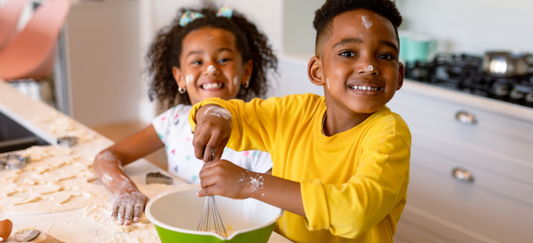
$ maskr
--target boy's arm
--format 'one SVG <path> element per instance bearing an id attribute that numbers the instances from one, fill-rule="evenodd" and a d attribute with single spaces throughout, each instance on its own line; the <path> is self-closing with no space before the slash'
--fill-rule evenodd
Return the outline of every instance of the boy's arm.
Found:
<path id="1" fill-rule="evenodd" d="M 195 146 L 195 153 L 196 157 L 205 161 L 217 160 L 221 158 L 222 150 L 226 145 L 231 148 L 237 151 L 254 150 L 268 151 L 273 145 L 278 121 L 283 120 L 279 118 L 282 105 L 280 105 L 279 98 L 271 98 L 266 100 L 256 99 L 246 103 L 241 100 L 233 100 L 227 101 L 217 98 L 210 98 L 194 105 L 189 114 L 189 121 L 194 133 L 193 145 Z M 229 124 L 226 119 L 221 119 L 227 115 L 230 115 Z M 227 114 L 219 109 L 221 107 L 227 111 Z"/>
<path id="2" fill-rule="evenodd" d="M 282 209 L 305 217 L 305 213 L 303 205 L 300 187 L 300 183 L 272 176 L 269 172 L 265 173 L 257 173 L 246 170 L 226 160 L 215 161 L 205 164 L 200 172 L 200 176 L 202 189 L 197 195 L 201 197 L 211 195 L 219 195 L 236 199 L 254 198 Z"/>

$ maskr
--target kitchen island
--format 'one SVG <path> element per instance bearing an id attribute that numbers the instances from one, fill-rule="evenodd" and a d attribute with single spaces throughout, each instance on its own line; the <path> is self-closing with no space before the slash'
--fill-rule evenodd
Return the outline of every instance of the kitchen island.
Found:
<path id="1" fill-rule="evenodd" d="M 6 242 L 15 242 L 14 237 L 15 232 L 23 229 L 34 228 L 50 235 L 59 240 L 66 242 L 160 242 L 153 224 L 146 221 L 142 228 L 137 228 L 128 233 L 120 233 L 110 219 L 112 196 L 92 173 L 92 161 L 98 152 L 111 145 L 112 141 L 39 101 L 34 100 L 20 93 L 0 79 L 0 112 L 48 143 L 46 156 L 37 153 L 35 149 L 28 149 L 16 152 L 34 156 L 35 161 L 30 163 L 21 170 L 7 170 L 0 171 L 0 179 L 1 183 L 17 182 L 10 192 L 0 195 L 4 199 L 10 196 L 14 197 L 18 195 L 23 198 L 9 199 L 18 200 L 18 204 L 32 210 L 15 213 L 8 211 L 15 207 L 0 208 L 0 221 L 7 218 L 13 222 L 13 232 Z M 124 167 L 125 171 L 146 195 L 151 198 L 173 187 L 159 184 L 144 185 L 146 174 L 152 172 L 160 172 L 173 178 L 174 186 L 186 185 L 186 183 L 143 159 L 141 159 Z M 69 166 L 83 172 L 70 176 L 66 175 L 55 178 L 45 178 L 55 168 Z M 74 191 L 65 199 L 61 199 L 61 204 L 74 205 L 72 209 L 68 207 L 55 207 L 50 210 L 59 212 L 46 213 L 48 205 L 61 196 L 49 197 L 69 190 Z M 55 184 L 63 186 L 50 193 L 40 193 L 30 190 L 22 190 L 21 188 L 32 186 L 36 187 L 41 184 Z M 78 136 L 78 143 L 70 148 L 65 148 L 57 144 L 57 138 L 65 136 Z M 92 193 L 82 192 L 85 187 L 75 186 L 64 186 L 66 182 L 76 180 L 86 183 L 93 189 Z M 268 243 L 291 242 L 277 234 L 273 233 Z M 39 174 L 41 181 L 22 177 L 30 173 Z M 88 200 L 83 201 L 83 196 L 88 196 Z M 78 195 L 80 199 L 73 198 Z M 5 186 L 1 189 L 7 190 Z"/>

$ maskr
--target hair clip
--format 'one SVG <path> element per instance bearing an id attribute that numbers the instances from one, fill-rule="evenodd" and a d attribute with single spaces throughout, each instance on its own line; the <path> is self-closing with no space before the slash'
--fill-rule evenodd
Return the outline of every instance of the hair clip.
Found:
<path id="1" fill-rule="evenodd" d="M 184 27 L 196 19 L 204 17 L 204 15 L 198 12 L 190 11 L 186 11 L 181 17 L 179 23 L 180 26 Z M 224 7 L 220 8 L 216 15 L 218 17 L 225 17 L 229 19 L 231 19 L 232 15 L 233 15 L 233 11 L 231 8 L 227 7 Z"/>
<path id="2" fill-rule="evenodd" d="M 227 17 L 225 18 L 231 19 L 231 18 L 233 14 L 233 10 L 231 8 L 227 7 L 224 7 L 220 8 L 216 16 L 221 17 Z"/>
<path id="3" fill-rule="evenodd" d="M 191 11 L 188 11 L 184 13 L 180 19 L 179 24 L 180 26 L 184 27 L 188 24 L 196 19 L 204 17 L 204 15 L 200 13 Z"/>

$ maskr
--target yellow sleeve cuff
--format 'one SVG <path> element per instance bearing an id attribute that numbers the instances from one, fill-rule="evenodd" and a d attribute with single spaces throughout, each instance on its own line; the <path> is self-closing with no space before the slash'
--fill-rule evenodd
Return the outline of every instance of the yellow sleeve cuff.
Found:
<path id="1" fill-rule="evenodd" d="M 196 124 L 196 115 L 198 111 L 201 107 L 206 105 L 211 104 L 217 105 L 226 108 L 224 109 L 228 109 L 221 103 L 222 99 L 218 98 L 210 98 L 203 101 L 199 102 L 192 107 L 189 114 L 188 121 L 191 126 L 192 132 L 194 132 Z"/>
<path id="2" fill-rule="evenodd" d="M 310 231 L 319 230 L 329 230 L 330 220 L 330 214 L 328 211 L 328 204 L 326 195 L 324 185 L 319 179 L 301 181 L 301 188 L 302 198 L 304 209 L 306 216 L 306 226 Z"/>

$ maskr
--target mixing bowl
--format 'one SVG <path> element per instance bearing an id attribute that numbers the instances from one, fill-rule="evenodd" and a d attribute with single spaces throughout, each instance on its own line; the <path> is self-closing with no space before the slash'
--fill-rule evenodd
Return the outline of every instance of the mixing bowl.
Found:
<path id="1" fill-rule="evenodd" d="M 230 242 L 235 243 L 240 242 L 244 243 L 255 242 L 259 243 L 264 242 L 268 242 L 276 221 L 282 216 L 283 212 L 281 209 L 251 198 L 242 200 L 236 200 L 223 197 L 215 196 L 217 206 L 227 231 L 228 231 L 228 237 L 224 238 L 212 232 L 201 232 L 196 230 L 201 217 L 205 202 L 206 197 L 201 198 L 196 195 L 200 188 L 199 184 L 193 184 L 179 187 L 159 195 L 152 199 L 148 204 L 145 211 L 148 218 L 155 226 L 159 236 L 162 242 L 196 242 L 209 243 Z"/>

